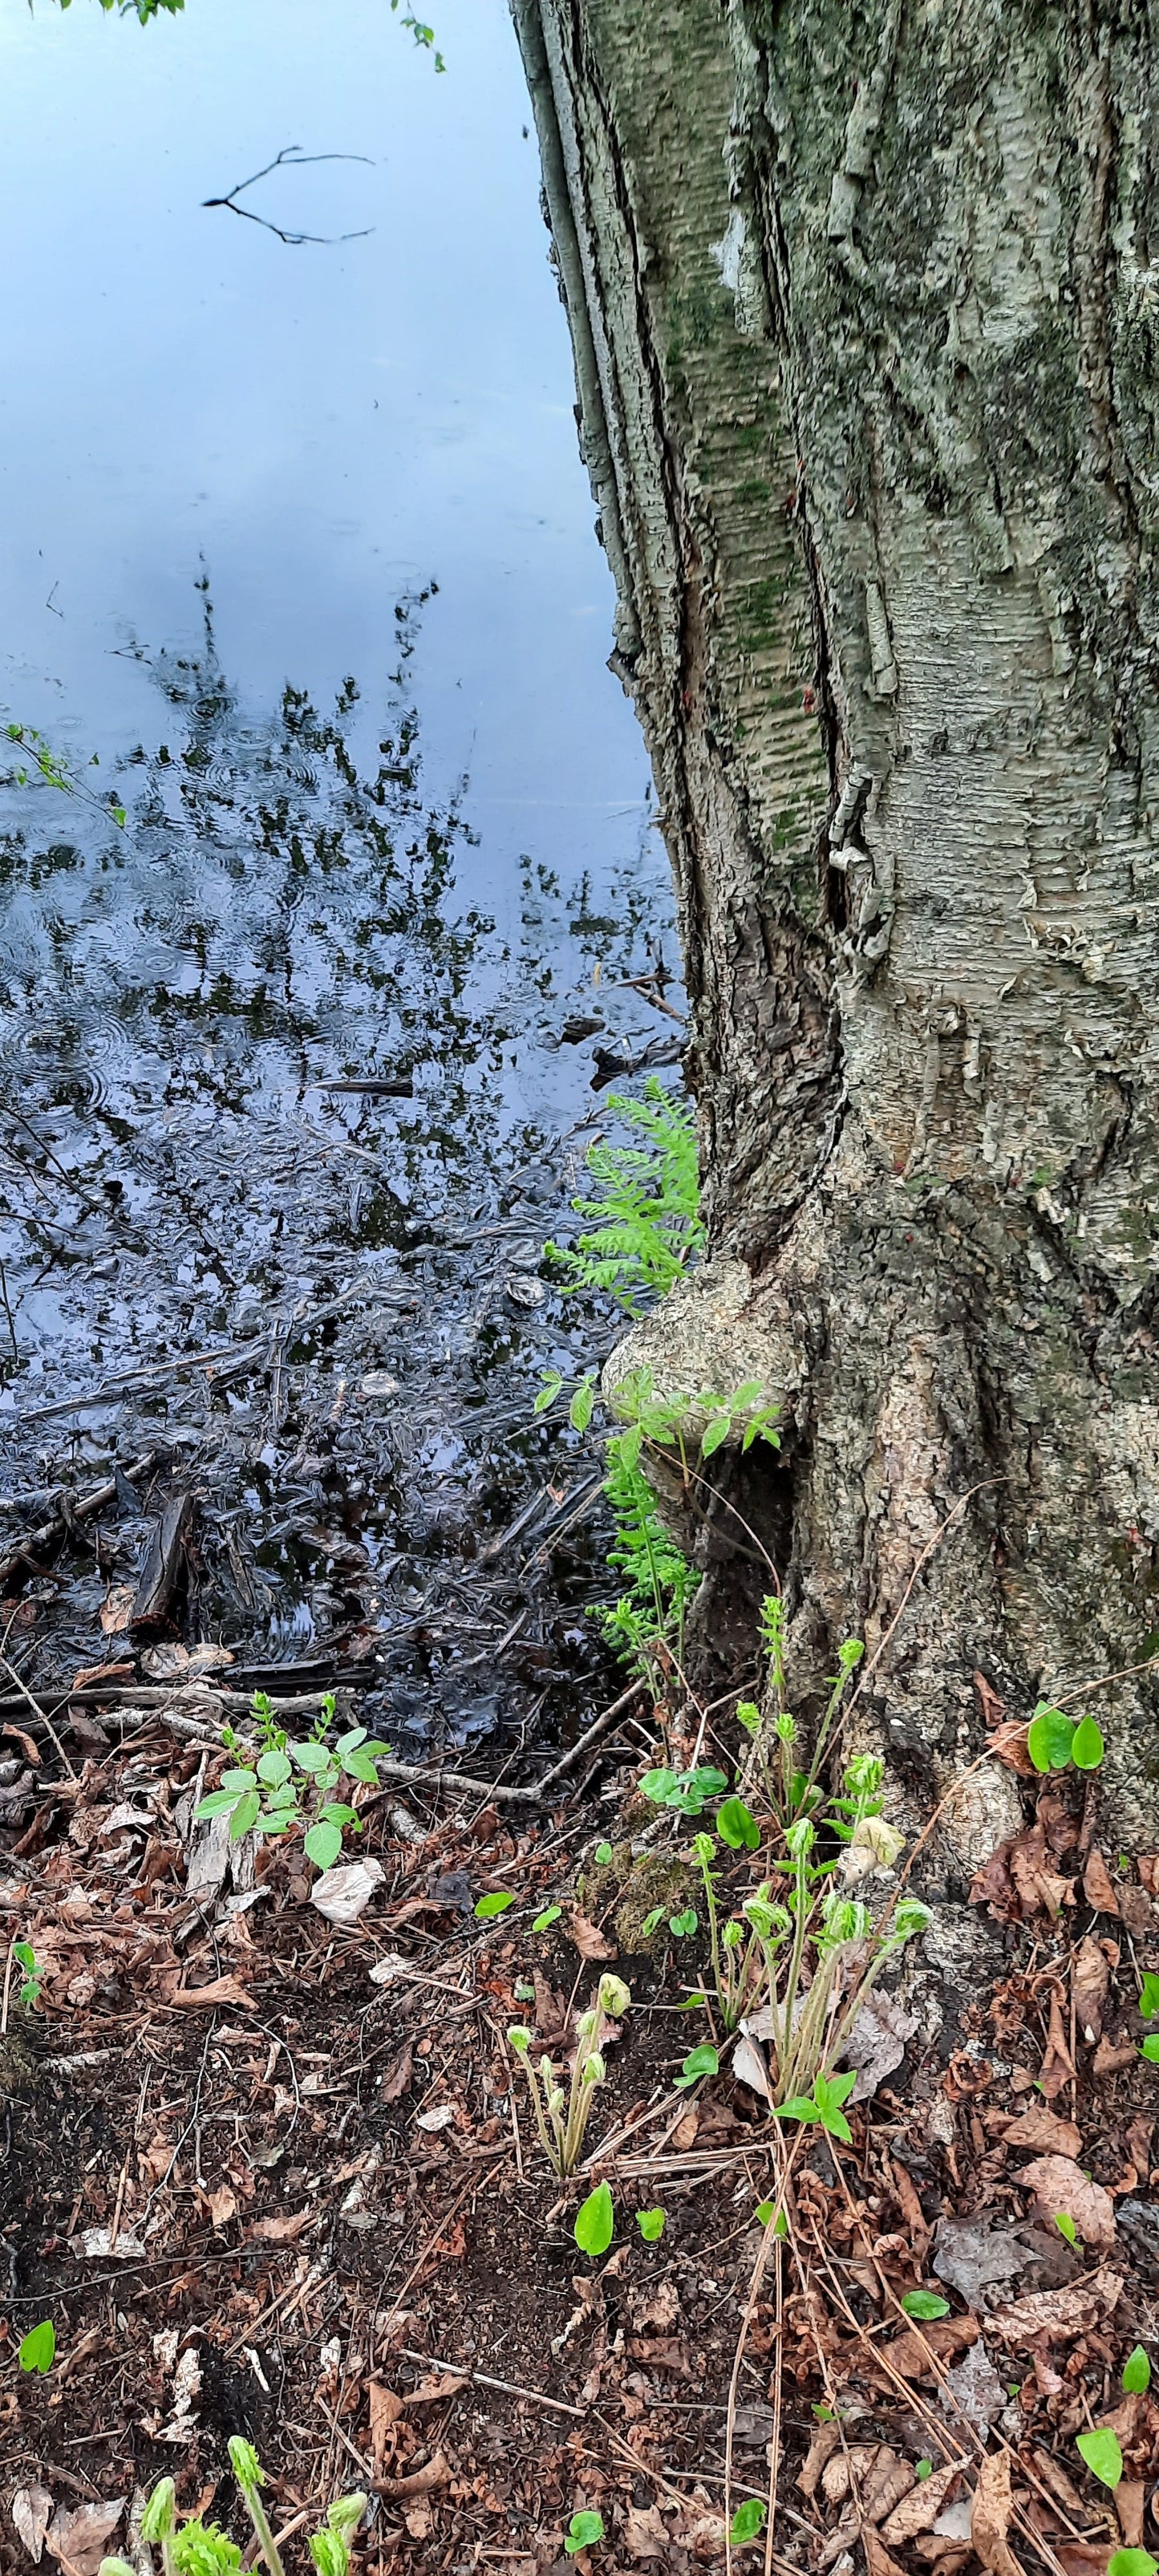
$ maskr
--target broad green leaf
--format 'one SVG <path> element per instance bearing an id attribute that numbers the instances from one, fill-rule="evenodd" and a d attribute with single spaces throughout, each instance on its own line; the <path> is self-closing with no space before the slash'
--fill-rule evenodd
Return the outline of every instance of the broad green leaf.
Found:
<path id="1" fill-rule="evenodd" d="M 933 2462 L 930 2458 L 922 2458 L 915 2463 L 915 2476 L 920 2482 L 928 2479 L 932 2473 Z"/>
<path id="2" fill-rule="evenodd" d="M 1087 1772 L 1096 1768 L 1103 1762 L 1105 1749 L 1103 1736 L 1095 1720 L 1088 1715 L 1082 1718 L 1075 1730 L 1070 1749 L 1071 1759 L 1076 1768 Z"/>
<path id="3" fill-rule="evenodd" d="M 729 1413 L 720 1413 L 711 1418 L 705 1428 L 701 1443 L 701 1455 L 706 1459 L 715 1453 L 723 1444 L 727 1438 L 731 1427 L 731 1417 Z"/>
<path id="4" fill-rule="evenodd" d="M 1141 2017 L 1146 2021 L 1159 2019 L 1159 1975 L 1149 1971 L 1144 1973 L 1139 2005 Z"/>
<path id="5" fill-rule="evenodd" d="M 596 2511 L 581 2511 L 573 2515 L 564 2542 L 566 2555 L 573 2556 L 599 2542 L 604 2536 L 604 2525 L 602 2515 Z"/>
<path id="6" fill-rule="evenodd" d="M 349 1826 L 360 1827 L 360 1820 L 355 1809 L 348 1804 L 342 1802 L 328 1801 L 318 1809 L 319 1818 L 344 1828 Z"/>
<path id="7" fill-rule="evenodd" d="M 652 1909 L 644 1919 L 641 1928 L 642 1938 L 650 1938 L 664 1918 L 664 1910 L 663 1905 Z"/>
<path id="8" fill-rule="evenodd" d="M 218 1789 L 204 1797 L 199 1803 L 195 1811 L 195 1820 L 199 1821 L 220 1814 L 232 1811 L 237 1802 L 238 1794 L 235 1790 Z"/>
<path id="9" fill-rule="evenodd" d="M 600 2182 L 582 2203 L 577 2213 L 574 2225 L 575 2242 L 581 2251 L 594 2259 L 605 2253 L 612 2240 L 614 2228 L 614 2213 L 611 2193 L 607 2182 Z"/>
<path id="10" fill-rule="evenodd" d="M 1037 1709 L 1028 1731 L 1028 1751 L 1035 1768 L 1041 1772 L 1065 1769 L 1070 1762 L 1075 1726 L 1063 1711 L 1043 1705 Z"/>
<path id="11" fill-rule="evenodd" d="M 533 1413 L 539 1415 L 551 1407 L 556 1401 L 562 1390 L 563 1382 L 562 1376 L 552 1373 L 545 1376 L 534 1402 Z"/>
<path id="12" fill-rule="evenodd" d="M 229 1840 L 237 1841 L 256 1824 L 261 1811 L 259 1794 L 255 1791 L 239 1797 L 231 1815 L 228 1833 Z"/>
<path id="13" fill-rule="evenodd" d="M 304 1839 L 304 1847 L 307 1857 L 322 1871 L 328 1871 L 339 1858 L 342 1847 L 342 1838 L 340 1830 L 336 1825 L 326 1822 L 318 1822 L 311 1827 Z"/>
<path id="14" fill-rule="evenodd" d="M 27 2373 L 47 2374 L 53 2362 L 56 2346 L 55 2329 L 51 2320 L 44 2320 L 29 2330 L 18 2345 L 17 2357 L 20 2370 Z"/>
<path id="15" fill-rule="evenodd" d="M 483 1896 L 475 1903 L 474 1912 L 477 1919 L 490 1920 L 504 1913 L 515 1901 L 514 1891 L 494 1891 Z"/>
<path id="16" fill-rule="evenodd" d="M 900 2304 L 907 2315 L 918 2321 L 930 2321 L 942 2318 L 950 2313 L 950 2305 L 946 2299 L 928 2290 L 919 2288 L 902 2296 Z"/>
<path id="17" fill-rule="evenodd" d="M 686 2089 L 703 2078 L 718 2073 L 719 2061 L 717 2049 L 709 2043 L 703 2043 L 691 2050 L 684 2060 L 681 2074 L 675 2079 L 676 2089 Z"/>
<path id="18" fill-rule="evenodd" d="M 1054 2222 L 1060 2233 L 1072 2247 L 1077 2247 L 1078 2241 L 1077 2229 L 1073 2218 L 1067 2213 L 1054 2213 Z"/>
<path id="19" fill-rule="evenodd" d="M 348 1776 L 366 1784 L 377 1786 L 378 1778 L 376 1762 L 364 1746 L 346 1756 L 342 1767 Z"/>
<path id="20" fill-rule="evenodd" d="M 285 1752 L 272 1748 L 260 1755 L 257 1766 L 257 1773 L 260 1780 L 269 1786 L 278 1787 L 291 1780 L 292 1765 Z"/>
<path id="21" fill-rule="evenodd" d="M 745 2546 L 758 2538 L 763 2529 L 766 2518 L 767 2509 L 764 2502 L 755 2498 L 748 2498 L 738 2506 L 733 2516 L 729 2535 L 731 2544 L 735 2547 Z"/>
<path id="22" fill-rule="evenodd" d="M 569 1407 L 569 1419 L 573 1428 L 580 1433 L 586 1432 L 591 1423 L 594 1406 L 594 1391 L 591 1381 L 585 1380 L 576 1389 Z"/>
<path id="23" fill-rule="evenodd" d="M 1107 2576 L 1159 2576 L 1159 2567 L 1154 2557 L 1143 2548 L 1129 2548 L 1114 2552 L 1108 2561 Z"/>
<path id="24" fill-rule="evenodd" d="M 677 1775 L 670 1769 L 658 1768 L 647 1771 L 641 1778 L 639 1784 L 640 1793 L 652 1802 L 661 1805 L 668 1804 L 678 1787 Z"/>
<path id="25" fill-rule="evenodd" d="M 1151 2035 L 1142 2041 L 1140 2053 L 1142 2057 L 1150 2063 L 1159 2064 L 1159 2035 Z"/>
<path id="26" fill-rule="evenodd" d="M 603 1841 L 596 1846 L 594 1857 L 595 1864 L 599 1866 L 607 1866 L 611 1864 L 613 1859 L 613 1848 L 607 1841 Z"/>
<path id="27" fill-rule="evenodd" d="M 759 1849 L 760 1833 L 757 1824 L 745 1802 L 737 1796 L 731 1796 L 718 1809 L 716 1819 L 717 1830 L 721 1838 L 731 1849 Z"/>
<path id="28" fill-rule="evenodd" d="M 560 1917 L 562 1910 L 560 1906 L 554 1905 L 546 1908 L 535 1918 L 532 1927 L 533 1932 L 540 1933 L 544 1931 Z"/>
<path id="29" fill-rule="evenodd" d="M 812 2097 L 798 2096 L 791 2099 L 783 2105 L 776 2106 L 774 2115 L 778 2118 L 790 2118 L 805 2122 L 816 2122 L 822 2117 L 817 2103 Z"/>
<path id="30" fill-rule="evenodd" d="M 294 1760 L 300 1769 L 312 1775 L 319 1775 L 332 1767 L 332 1757 L 327 1747 L 315 1741 L 308 1740 L 291 1748 Z"/>
<path id="31" fill-rule="evenodd" d="M 1125 2394 L 1145 2393 L 1149 2387 L 1151 2378 L 1151 2368 L 1148 2355 L 1142 2345 L 1136 2345 L 1129 2356 L 1123 2370 L 1121 2384 Z"/>
<path id="32" fill-rule="evenodd" d="M 335 1749 L 338 1756 L 344 1760 L 348 1754 L 358 1749 L 366 1740 L 367 1730 L 363 1727 L 356 1727 L 347 1731 L 337 1740 Z"/>
<path id="33" fill-rule="evenodd" d="M 1077 2436 L 1076 2445 L 1088 2469 L 1104 2484 L 1112 2490 L 1120 2483 L 1123 2472 L 1123 2461 L 1118 2437 L 1109 2426 L 1102 2426 Z"/>
<path id="34" fill-rule="evenodd" d="M 235 1767 L 223 1772 L 221 1786 L 237 1793 L 249 1791 L 255 1787 L 255 1771 L 250 1768 Z"/>
<path id="35" fill-rule="evenodd" d="M 669 1918 L 669 1929 L 676 1938 L 689 1937 L 696 1932 L 698 1925 L 698 1918 L 695 1908 L 687 1908 L 680 1913 Z"/>
<path id="36" fill-rule="evenodd" d="M 657 2242 L 662 2237 L 666 2221 L 666 2214 L 662 2207 L 656 2207 L 637 2212 L 637 2221 L 642 2239 L 647 2243 Z"/>

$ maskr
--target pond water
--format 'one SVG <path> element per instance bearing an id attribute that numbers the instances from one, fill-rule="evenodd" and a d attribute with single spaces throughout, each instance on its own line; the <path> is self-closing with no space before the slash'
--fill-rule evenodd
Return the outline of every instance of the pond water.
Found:
<path id="1" fill-rule="evenodd" d="M 152 1448 L 149 1496 L 188 1484 L 199 1514 L 171 1626 L 277 1660 L 397 1636 L 394 1681 L 420 1734 L 447 1716 L 458 1738 L 495 1722 L 496 1673 L 449 1705 L 444 1654 L 462 1570 L 540 1486 L 530 1537 L 581 1502 L 591 1474 L 577 1458 L 555 1486 L 526 1418 L 539 1367 L 574 1360 L 589 1336 L 540 1271 L 539 1252 L 602 1110 L 592 1070 L 674 1032 L 632 984 L 673 954 L 668 878 L 635 717 L 605 665 L 613 600 L 576 441 L 567 332 L 549 266 L 523 76 L 503 0 L 439 0 L 440 76 L 380 0 L 200 0 L 146 28 L 96 8 L 0 0 L 0 213 L 16 280 L 0 420 L 3 717 L 25 729 L 0 792 L 0 1431 L 15 1496 L 86 1483 Z M 144 1544 L 124 1479 L 68 1592 L 68 1652 L 99 1645 L 98 1612 Z M 505 1556 L 457 1616 L 486 1641 L 507 1618 L 527 1561 Z M 50 1662 L 62 1599 L 52 1567 L 22 1568 Z M 519 1700 L 560 1660 L 559 1600 L 551 1593 Z M 583 1588 L 582 1568 L 540 1552 L 541 1587 Z M 38 774 L 37 750 L 71 780 L 70 794 Z"/>

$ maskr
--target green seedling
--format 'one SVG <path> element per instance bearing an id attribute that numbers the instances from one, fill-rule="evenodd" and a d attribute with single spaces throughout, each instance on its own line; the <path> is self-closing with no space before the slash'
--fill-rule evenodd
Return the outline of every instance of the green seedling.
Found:
<path id="1" fill-rule="evenodd" d="M 750 1923 L 733 1918 L 721 1924 L 717 1907 L 715 1861 L 717 1849 L 710 1834 L 702 1832 L 693 1837 L 692 1852 L 701 1872 L 709 1929 L 711 1964 L 717 2002 L 726 2032 L 734 2032 L 745 2012 L 756 2004 L 763 1967 L 762 1941 Z M 756 1847 L 760 1838 L 749 1810 L 740 1799 L 731 1799 L 719 1809 L 717 1821 L 727 1817 L 734 1837 L 731 1848 Z"/>
<path id="2" fill-rule="evenodd" d="M 1072 2248 L 1077 2248 L 1079 2240 L 1074 2219 L 1067 2213 L 1054 2213 L 1054 2222 L 1060 2233 Z"/>
<path id="3" fill-rule="evenodd" d="M 941 2319 L 950 2313 L 949 2301 L 937 2294 L 920 2288 L 901 2296 L 900 2304 L 905 2313 L 914 2320 L 925 2322 Z"/>
<path id="4" fill-rule="evenodd" d="M 611 2244 L 614 2228 L 614 2211 L 610 2190 L 607 2182 L 600 2182 L 580 2205 L 574 2224 L 574 2238 L 579 2250 L 595 2260 L 603 2255 Z"/>
<path id="5" fill-rule="evenodd" d="M 666 2213 L 662 2207 L 656 2207 L 637 2212 L 637 2222 L 643 2242 L 651 2244 L 659 2241 L 663 2235 L 666 2222 Z"/>
<path id="6" fill-rule="evenodd" d="M 702 1766 L 680 1774 L 664 1767 L 648 1770 L 639 1781 L 640 1793 L 651 1802 L 682 1816 L 697 1817 L 713 1797 L 719 1796 L 728 1786 L 726 1775 L 713 1766 Z"/>
<path id="7" fill-rule="evenodd" d="M 851 2142 L 851 2130 L 841 2107 L 856 2082 L 855 2071 L 829 2077 L 817 2073 L 812 2093 L 806 2096 L 796 2095 L 776 2109 L 778 2118 L 791 2118 L 807 2123 L 819 2123 L 830 2136 L 846 2143 Z"/>
<path id="8" fill-rule="evenodd" d="M 595 1865 L 605 1867 L 611 1864 L 613 1860 L 613 1849 L 610 1843 L 605 1840 L 597 1844 L 594 1855 Z"/>
<path id="9" fill-rule="evenodd" d="M 563 2544 L 566 2555 L 573 2557 L 580 2552 L 596 2545 L 604 2536 L 605 2528 L 602 2516 L 598 2511 L 580 2511 L 573 2515 Z"/>
<path id="10" fill-rule="evenodd" d="M 485 1921 L 500 1917 L 515 1901 L 514 1891 L 495 1891 L 481 1896 L 474 1906 L 474 1914 L 477 1919 Z"/>
<path id="11" fill-rule="evenodd" d="M 1122 2373 L 1121 2384 L 1125 2394 L 1146 2393 L 1151 2382 L 1151 2368 L 1148 2355 L 1142 2345 L 1136 2345 L 1128 2357 Z"/>
<path id="12" fill-rule="evenodd" d="M 535 1919 L 532 1926 L 533 1933 L 542 1933 L 561 1917 L 562 1909 L 559 1905 L 552 1905 L 545 1908 Z"/>
<path id="13" fill-rule="evenodd" d="M 195 1812 L 198 1820 L 228 1814 L 231 1842 L 251 1831 L 271 1837 L 302 1829 L 305 1854 L 322 1872 L 332 1867 L 340 1856 L 344 1833 L 362 1831 L 355 1807 L 335 1794 L 347 1780 L 378 1786 L 377 1763 L 391 1748 L 368 1737 L 366 1728 L 347 1729 L 331 1750 L 323 1739 L 335 1716 L 334 1694 L 324 1695 L 319 1721 L 311 1738 L 292 1743 L 279 1725 L 268 1695 L 254 1692 L 250 1714 L 263 1748 L 223 1773 L 220 1787 L 201 1800 Z M 226 1750 L 244 1750 L 232 1728 L 222 1730 Z"/>
<path id="14" fill-rule="evenodd" d="M 1149 1971 L 1144 1973 L 1139 2003 L 1140 2017 L 1145 2021 L 1159 2019 L 1159 1975 Z"/>
<path id="15" fill-rule="evenodd" d="M 675 2078 L 675 2089 L 688 2089 L 705 2077 L 715 2075 L 719 2070 L 719 2059 L 717 2050 L 710 2044 L 705 2043 L 693 2048 L 684 2059 L 681 2074 Z"/>
<path id="16" fill-rule="evenodd" d="M 1031 1761 L 1039 1772 L 1063 1771 L 1071 1766 L 1087 1772 L 1098 1768 L 1104 1757 L 1104 1740 L 1095 1720 L 1088 1715 L 1076 1723 L 1062 1711 L 1045 1703 L 1038 1703 L 1028 1730 L 1027 1748 Z"/>
<path id="17" fill-rule="evenodd" d="M 1123 2460 L 1118 2437 L 1110 2426 L 1102 2426 L 1076 2436 L 1076 2446 L 1088 2469 L 1105 2485 L 1113 2491 L 1121 2481 L 1123 2472 Z"/>
<path id="18" fill-rule="evenodd" d="M 915 2464 L 915 2475 L 918 2481 L 924 2482 L 932 2474 L 933 2464 L 929 2457 L 918 2460 Z"/>
<path id="19" fill-rule="evenodd" d="M 1115 2551 L 1108 2561 L 1107 2576 L 1159 2576 L 1159 2565 L 1150 2553 L 1140 2547 Z"/>
<path id="20" fill-rule="evenodd" d="M 606 2068 L 595 2041 L 603 2017 L 620 2019 L 630 2005 L 630 1989 L 618 1978 L 607 1973 L 601 1976 L 594 2005 L 579 2017 L 570 2085 L 567 2094 L 550 2058 L 544 2053 L 536 2064 L 531 2057 L 532 2033 L 523 2025 L 512 2025 L 507 2032 L 507 2040 L 525 2073 L 541 2144 L 554 2171 L 563 2179 L 572 2171 L 580 2153 L 596 2089 L 605 2080 Z"/>
<path id="21" fill-rule="evenodd" d="M 732 2518 L 729 2535 L 732 2546 L 740 2547 L 750 2544 L 760 2536 L 766 2520 L 767 2508 L 763 2501 L 752 2497 L 742 2502 L 736 2509 Z"/>
<path id="22" fill-rule="evenodd" d="M 21 2340 L 17 2353 L 18 2367 L 22 2372 L 46 2375 L 51 2368 L 55 2355 L 56 2344 L 55 2329 L 51 2320 L 44 2320 L 29 2330 Z"/>
<path id="23" fill-rule="evenodd" d="M 760 1830 L 747 1805 L 736 1795 L 726 1800 L 717 1811 L 716 1828 L 721 1840 L 731 1849 L 738 1850 L 743 1848 L 754 1852 L 760 1845 Z"/>
<path id="24" fill-rule="evenodd" d="M 19 2006 L 30 2009 L 38 2005 L 43 1973 L 36 1959 L 32 1945 L 25 1941 L 16 1941 L 13 1945 L 12 1955 L 16 1965 L 22 1971 L 21 1980 L 17 1990 L 17 2002 Z"/>
<path id="25" fill-rule="evenodd" d="M 1148 2063 L 1159 2064 L 1159 2035 L 1150 2035 L 1141 2042 L 1140 2054 Z"/>
<path id="26" fill-rule="evenodd" d="M 160 2549 L 164 2576 L 238 2576 L 242 2550 L 217 2525 L 205 2525 L 199 2518 L 178 2525 L 173 2478 L 161 2479 L 147 2500 L 141 2518 L 141 2538 L 150 2547 Z M 365 2511 L 367 2496 L 361 2492 L 342 2495 L 329 2505 L 324 2526 L 308 2538 L 310 2553 L 318 2576 L 348 2576 L 351 2542 Z M 265 2480 L 255 2448 L 247 2439 L 234 2435 L 228 2442 L 229 2455 L 268 2576 L 284 2576 L 283 2565 L 259 2491 Z M 107 2558 L 101 2562 L 100 2576 L 135 2576 L 135 2571 L 119 2558 Z"/>

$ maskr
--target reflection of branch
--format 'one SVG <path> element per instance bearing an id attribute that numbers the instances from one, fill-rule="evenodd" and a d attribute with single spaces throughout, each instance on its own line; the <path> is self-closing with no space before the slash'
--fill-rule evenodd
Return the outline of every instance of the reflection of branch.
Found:
<path id="1" fill-rule="evenodd" d="M 282 148 L 273 161 L 247 179 L 239 183 L 226 195 L 202 201 L 204 208 L 228 207 L 231 211 L 272 231 L 285 245 L 294 246 L 310 243 L 328 245 L 367 237 L 374 227 L 337 236 L 315 236 L 302 232 L 287 232 L 269 220 L 236 203 L 241 193 L 278 168 L 285 165 L 299 167 L 309 163 L 339 160 L 358 161 L 374 166 L 367 156 L 344 153 L 304 154 L 298 146 Z"/>

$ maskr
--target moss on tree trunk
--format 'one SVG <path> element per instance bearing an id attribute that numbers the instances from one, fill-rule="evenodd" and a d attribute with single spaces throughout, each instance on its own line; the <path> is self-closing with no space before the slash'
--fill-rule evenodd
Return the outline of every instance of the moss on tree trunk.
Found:
<path id="1" fill-rule="evenodd" d="M 775 1488 L 747 1499 L 778 1538 L 798 1670 L 819 1675 L 849 1628 L 880 1641 L 941 1524 L 880 1674 L 875 1714 L 902 1776 L 927 1801 L 983 1742 L 976 1672 L 1017 1712 L 1140 1659 L 1159 1620 L 1159 1396 L 1154 1343 L 1159 1217 L 1156 1045 L 1159 734 L 1155 545 L 1159 519 L 1159 16 L 1141 0 L 1008 0 L 1000 7 L 945 0 L 513 0 L 540 135 L 548 210 L 576 356 L 584 444 L 619 597 L 615 658 L 647 733 L 679 893 L 713 1260 L 657 1327 L 670 1378 L 711 1346 L 719 1375 L 734 1352 L 783 1393 L 787 1431 Z M 1159 1822 L 1159 1697 L 1149 1676 L 1102 1695 L 1116 1830 L 1147 1843 Z M 1010 1814 L 1009 1775 L 991 1773 L 977 1831 L 990 1844 Z"/>

